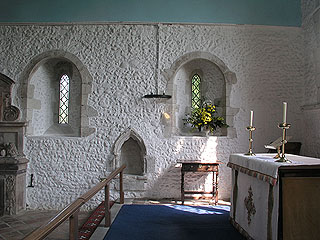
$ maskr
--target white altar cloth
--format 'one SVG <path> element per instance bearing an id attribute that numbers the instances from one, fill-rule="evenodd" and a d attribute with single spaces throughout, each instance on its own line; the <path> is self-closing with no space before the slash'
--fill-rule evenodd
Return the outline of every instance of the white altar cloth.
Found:
<path id="1" fill-rule="evenodd" d="M 230 218 L 235 227 L 249 239 L 262 240 L 275 240 L 279 239 L 279 214 L 282 208 L 280 199 L 282 196 L 282 191 L 279 190 L 280 172 L 288 170 L 301 171 L 313 169 L 320 170 L 320 159 L 313 158 L 288 154 L 285 155 L 292 163 L 277 163 L 274 158 L 275 154 L 258 154 L 254 156 L 249 156 L 242 154 L 231 154 L 228 165 L 232 170 L 232 182 L 231 205 Z"/>
<path id="2" fill-rule="evenodd" d="M 287 159 L 291 161 L 291 163 L 283 163 L 275 162 L 276 159 L 273 158 L 276 154 L 267 153 L 269 154 L 258 154 L 253 156 L 249 156 L 242 154 L 232 154 L 229 159 L 229 163 L 235 164 L 241 167 L 249 169 L 258 173 L 264 174 L 276 179 L 277 179 L 278 175 L 278 169 L 281 167 L 286 167 L 290 166 L 292 167 L 299 166 L 303 166 L 320 165 L 320 159 L 308 157 L 300 156 L 289 154 L 285 155 Z"/>

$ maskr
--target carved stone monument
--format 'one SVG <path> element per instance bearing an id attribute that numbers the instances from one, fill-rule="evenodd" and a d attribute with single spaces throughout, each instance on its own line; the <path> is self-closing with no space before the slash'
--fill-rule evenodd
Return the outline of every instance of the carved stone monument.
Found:
<path id="1" fill-rule="evenodd" d="M 25 157 L 23 151 L 23 140 L 26 123 L 17 121 L 21 111 L 16 107 L 11 105 L 11 89 L 14 82 L 6 76 L 0 73 L 0 216 L 16 214 L 21 210 L 25 209 L 26 203 L 26 172 L 28 160 Z"/>

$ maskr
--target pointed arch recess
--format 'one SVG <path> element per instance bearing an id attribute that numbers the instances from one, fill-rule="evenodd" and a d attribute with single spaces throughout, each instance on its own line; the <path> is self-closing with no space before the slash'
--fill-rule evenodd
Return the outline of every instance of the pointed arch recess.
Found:
<path id="1" fill-rule="evenodd" d="M 120 167 L 121 159 L 121 151 L 122 147 L 126 141 L 127 141 L 131 138 L 137 143 L 141 150 L 141 155 L 143 160 L 144 172 L 145 175 L 146 171 L 146 157 L 147 153 L 145 145 L 143 140 L 135 131 L 130 128 L 129 128 L 120 135 L 116 141 L 114 145 L 113 151 L 114 159 L 113 167 L 116 168 Z"/>

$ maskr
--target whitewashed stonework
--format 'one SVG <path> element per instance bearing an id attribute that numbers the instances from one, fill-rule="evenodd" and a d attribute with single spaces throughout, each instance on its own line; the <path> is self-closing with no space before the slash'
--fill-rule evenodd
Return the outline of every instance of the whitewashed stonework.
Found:
<path id="1" fill-rule="evenodd" d="M 248 151 L 248 134 L 245 128 L 249 122 L 250 110 L 254 110 L 254 124 L 257 129 L 254 133 L 254 151 L 259 152 L 265 151 L 263 146 L 282 135 L 277 127 L 282 115 L 282 101 L 288 101 L 288 120 L 292 125 L 288 133 L 296 141 L 300 141 L 303 127 L 300 107 L 303 100 L 304 80 L 303 36 L 301 28 L 291 27 L 282 27 L 233 25 L 107 24 L 91 24 L 67 25 L 0 25 L 0 72 L 17 81 L 13 93 L 13 103 L 24 111 L 23 120 L 28 116 L 26 107 L 28 99 L 24 98 L 24 89 L 29 85 L 27 72 L 46 52 L 67 54 L 69 59 L 75 59 L 80 62 L 75 64 L 88 87 L 82 86 L 82 91 L 86 91 L 86 99 L 81 99 L 86 103 L 87 133 L 81 137 L 45 136 L 34 136 L 29 133 L 25 140 L 25 153 L 29 161 L 28 176 L 32 173 L 35 177 L 35 188 L 27 188 L 27 203 L 29 208 L 52 209 L 62 208 L 98 182 L 100 177 L 107 175 L 112 169 L 114 162 L 113 146 L 120 135 L 128 129 L 133 129 L 142 139 L 146 149 L 145 161 L 148 169 L 144 175 L 129 181 L 125 181 L 126 197 L 180 198 L 180 170 L 176 164 L 179 160 L 198 159 L 227 162 L 231 153 Z M 174 94 L 175 73 L 171 71 L 183 56 L 195 56 L 200 53 L 211 56 L 229 71 L 231 82 L 226 84 L 226 115 L 230 128 L 225 136 L 182 136 L 172 130 L 175 124 L 163 118 L 163 112 L 174 111 L 172 100 L 144 99 L 144 95 L 154 92 Z M 223 163 L 220 168 L 220 179 L 219 194 L 221 199 L 229 199 L 231 184 L 230 170 Z M 191 178 L 198 181 L 191 187 L 196 188 L 208 183 L 208 179 L 195 175 Z M 88 206 L 94 205 L 98 199 L 103 200 L 100 194 Z M 116 181 L 112 187 L 116 188 Z"/>
<path id="2" fill-rule="evenodd" d="M 303 134 L 303 153 L 308 156 L 316 157 L 320 158 L 320 150 L 319 148 L 320 140 L 319 136 L 320 132 L 319 122 L 320 114 L 320 2 L 317 0 L 302 0 L 302 26 L 304 38 L 304 44 L 306 48 L 304 52 L 304 56 L 306 64 L 303 74 L 303 78 L 305 85 L 304 99 L 302 108 L 303 112 L 304 129 Z"/>

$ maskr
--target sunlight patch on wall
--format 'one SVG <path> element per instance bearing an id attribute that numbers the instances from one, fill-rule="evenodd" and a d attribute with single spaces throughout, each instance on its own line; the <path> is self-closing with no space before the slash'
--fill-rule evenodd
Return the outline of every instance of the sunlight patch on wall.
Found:
<path id="1" fill-rule="evenodd" d="M 201 149 L 201 153 L 200 158 L 202 161 L 206 161 L 215 162 L 217 161 L 217 137 L 208 137 L 208 139 L 206 143 Z"/>

